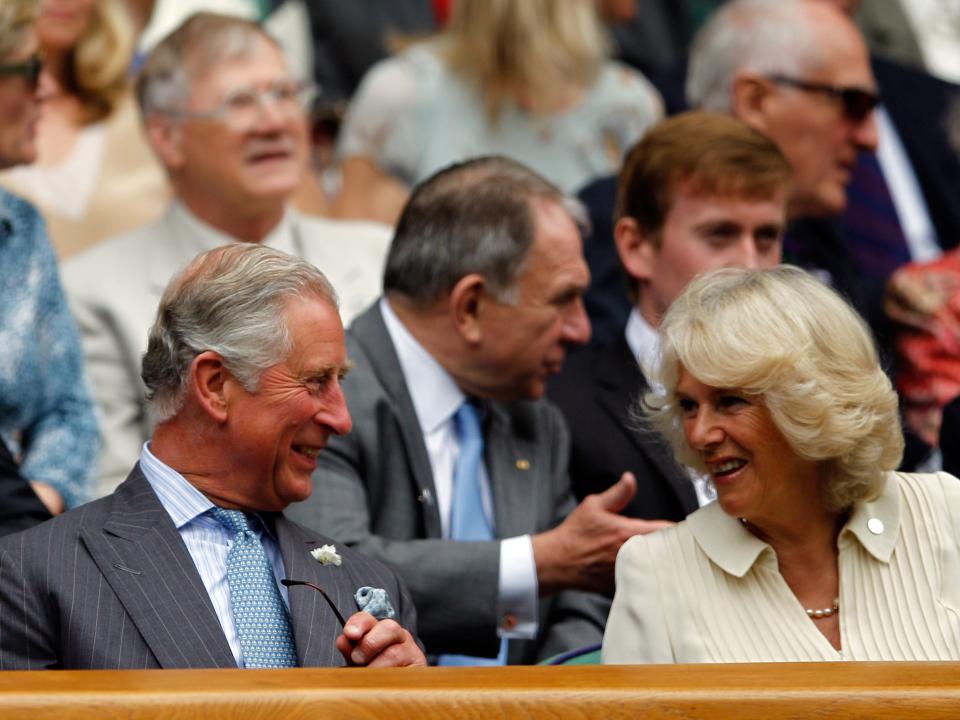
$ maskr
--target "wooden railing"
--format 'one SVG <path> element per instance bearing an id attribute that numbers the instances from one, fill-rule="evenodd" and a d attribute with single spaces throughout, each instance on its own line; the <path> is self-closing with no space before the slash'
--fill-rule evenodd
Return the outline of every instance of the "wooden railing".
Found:
<path id="1" fill-rule="evenodd" d="M 774 720 L 778 718 L 903 718 L 914 719 L 960 717 L 960 663 L 787 663 L 783 664 L 486 668 L 433 668 L 398 670 L 349 669 L 137 671 L 0 672 L 0 717 L 34 720 L 83 720 L 165 718 L 180 720 L 359 718 L 385 718 L 389 720 L 435 720 L 453 718 L 605 718 L 732 718 Z"/>

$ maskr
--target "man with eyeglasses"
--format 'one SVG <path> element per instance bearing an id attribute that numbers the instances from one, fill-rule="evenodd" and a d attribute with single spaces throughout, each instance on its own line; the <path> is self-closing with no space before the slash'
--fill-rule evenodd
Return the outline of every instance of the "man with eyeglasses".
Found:
<path id="1" fill-rule="evenodd" d="M 138 371 L 152 312 L 168 279 L 197 253 L 230 242 L 260 243 L 301 257 L 323 269 L 340 294 L 342 315 L 346 323 L 378 295 L 381 271 L 391 231 L 384 226 L 302 216 L 286 206 L 306 171 L 309 138 L 305 107 L 312 93 L 292 77 L 278 44 L 254 23 L 243 19 L 201 12 L 188 20 L 153 49 L 138 78 L 137 93 L 149 141 L 167 171 L 176 197 L 165 215 L 157 221 L 103 243 L 71 259 L 63 268 L 67 293 L 80 326 L 89 377 L 101 413 L 104 441 L 98 494 L 106 494 L 122 480 L 152 428 Z"/>
<path id="2" fill-rule="evenodd" d="M 687 96 L 692 107 L 732 114 L 772 138 L 794 167 L 794 184 L 787 208 L 791 218 L 828 216 L 841 212 L 847 204 L 846 189 L 860 151 L 877 148 L 877 130 L 873 110 L 879 99 L 865 44 L 853 23 L 830 4 L 808 0 L 785 0 L 776 3 L 763 0 L 734 0 L 715 13 L 694 40 L 687 79 Z"/>

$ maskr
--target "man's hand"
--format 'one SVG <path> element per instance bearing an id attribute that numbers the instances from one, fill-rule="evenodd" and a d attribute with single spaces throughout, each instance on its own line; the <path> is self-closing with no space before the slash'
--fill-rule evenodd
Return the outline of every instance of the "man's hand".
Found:
<path id="1" fill-rule="evenodd" d="M 336 646 L 350 666 L 387 667 L 426 666 L 426 658 L 410 633 L 393 620 L 377 620 L 367 612 L 357 612 L 348 619 L 342 634 L 336 639 Z"/>
<path id="2" fill-rule="evenodd" d="M 888 282 L 883 300 L 885 313 L 893 321 L 906 326 L 930 331 L 938 315 L 942 315 L 941 311 L 960 287 L 955 276 L 949 273 L 933 270 L 923 272 L 902 268 L 894 273 Z"/>
<path id="3" fill-rule="evenodd" d="M 632 473 L 625 472 L 617 483 L 602 493 L 588 496 L 554 529 L 534 536 L 532 540 L 540 593 L 544 595 L 567 589 L 577 589 L 612 594 L 614 589 L 614 563 L 620 547 L 629 537 L 654 531 L 674 524 L 664 520 L 646 520 L 627 518 L 619 514 L 636 493 L 636 480 Z"/>

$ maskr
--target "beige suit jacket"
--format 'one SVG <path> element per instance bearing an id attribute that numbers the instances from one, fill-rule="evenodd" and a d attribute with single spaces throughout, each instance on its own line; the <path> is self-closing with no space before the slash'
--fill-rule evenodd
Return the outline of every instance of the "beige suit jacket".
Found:
<path id="1" fill-rule="evenodd" d="M 199 253 L 221 244 L 227 238 L 212 231 L 198 232 L 198 220 L 190 215 L 184 206 L 175 202 L 159 220 L 104 242 L 68 260 L 63 267 L 63 278 L 68 300 L 79 327 L 91 390 L 100 415 L 103 445 L 96 495 L 103 496 L 115 489 L 138 458 L 142 444 L 150 435 L 153 427 L 140 378 L 142 356 L 146 350 L 148 331 L 154 320 L 160 297 L 169 280 Z M 378 224 L 329 220 L 301 215 L 289 210 L 296 251 L 324 272 L 340 297 L 342 318 L 345 325 L 380 294 L 382 270 L 391 235 L 390 228 Z"/>

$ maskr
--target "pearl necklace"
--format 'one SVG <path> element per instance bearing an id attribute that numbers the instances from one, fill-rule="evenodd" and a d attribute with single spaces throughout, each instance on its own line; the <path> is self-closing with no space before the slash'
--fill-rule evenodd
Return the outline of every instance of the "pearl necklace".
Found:
<path id="1" fill-rule="evenodd" d="M 819 619 L 831 617 L 838 612 L 839 606 L 838 598 L 835 598 L 833 602 L 832 607 L 820 609 L 815 609 L 805 608 L 806 615 L 812 619 Z"/>

